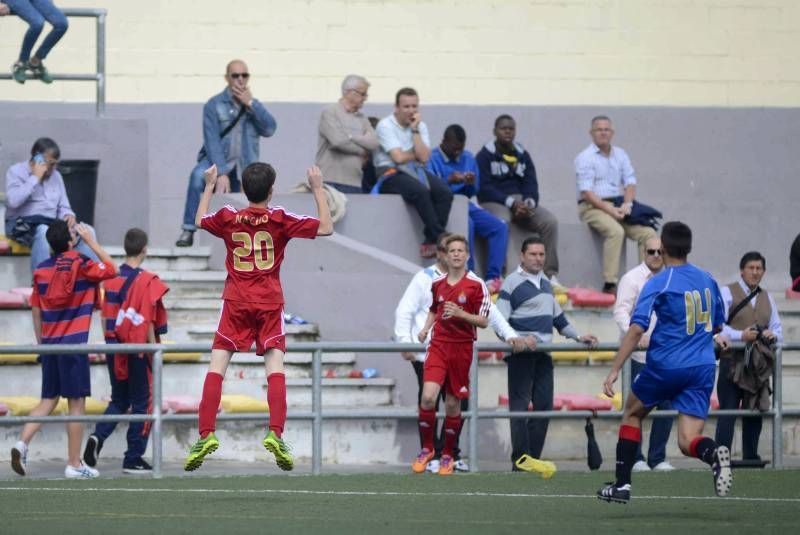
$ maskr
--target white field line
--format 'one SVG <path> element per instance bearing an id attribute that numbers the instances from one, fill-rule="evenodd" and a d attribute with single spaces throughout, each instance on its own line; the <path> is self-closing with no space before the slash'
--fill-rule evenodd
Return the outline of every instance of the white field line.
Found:
<path id="1" fill-rule="evenodd" d="M 22 491 L 31 492 L 69 492 L 82 493 L 86 492 L 143 493 L 228 494 L 274 494 L 307 495 L 360 496 L 378 496 L 397 497 L 401 496 L 424 497 L 483 497 L 516 498 L 569 499 L 596 499 L 596 495 L 568 494 L 503 493 L 483 492 L 415 492 L 369 491 L 320 490 L 286 489 L 195 489 L 143 488 L 99 488 L 87 487 L 83 488 L 35 487 L 0 487 L 0 492 L 18 492 Z M 747 502 L 763 502 L 800 503 L 800 498 L 732 497 L 720 498 L 712 496 L 642 496 L 634 495 L 631 499 L 635 501 L 646 500 L 717 500 Z"/>

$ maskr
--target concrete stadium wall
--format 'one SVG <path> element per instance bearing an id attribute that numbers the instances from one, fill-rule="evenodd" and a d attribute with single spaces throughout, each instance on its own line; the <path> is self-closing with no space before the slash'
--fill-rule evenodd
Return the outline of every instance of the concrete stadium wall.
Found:
<path id="1" fill-rule="evenodd" d="M 319 102 L 336 99 L 342 75 L 356 70 L 372 79 L 371 100 L 389 103 L 400 86 L 415 85 L 428 103 L 552 105 L 798 106 L 800 99 L 800 6 L 795 0 L 528 0 L 487 1 L 483 0 L 232 0 L 222 4 L 215 0 L 185 0 L 136 2 L 112 0 L 60 0 L 63 7 L 100 7 L 108 9 L 108 97 L 112 102 L 201 102 L 219 87 L 226 62 L 237 56 L 249 61 L 254 91 L 271 101 Z M 47 60 L 53 72 L 90 72 L 94 65 L 94 28 L 92 19 L 72 19 L 69 32 Z M 51 87 L 29 82 L 23 87 L 9 82 L 3 90 L 6 98 L 15 100 L 90 101 L 95 93 L 90 83 L 57 84 Z M 13 17 L 0 19 L 3 37 L 0 53 L 8 66 L 16 56 L 25 25 Z"/>

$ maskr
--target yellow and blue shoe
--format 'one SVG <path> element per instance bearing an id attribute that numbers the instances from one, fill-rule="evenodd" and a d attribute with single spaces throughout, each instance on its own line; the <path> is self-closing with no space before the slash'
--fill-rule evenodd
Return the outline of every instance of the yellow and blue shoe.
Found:
<path id="1" fill-rule="evenodd" d="M 185 462 L 184 467 L 184 471 L 193 471 L 200 467 L 204 460 L 205 456 L 210 454 L 217 450 L 220 443 L 212 431 L 204 438 L 198 439 L 191 448 Z"/>
<path id="2" fill-rule="evenodd" d="M 293 459 L 290 446 L 284 442 L 281 438 L 276 435 L 274 431 L 270 430 L 263 440 L 262 443 L 265 449 L 270 452 L 275 456 L 276 463 L 278 467 L 285 471 L 291 471 L 293 468 Z"/>
<path id="3" fill-rule="evenodd" d="M 519 457 L 515 463 L 516 467 L 523 471 L 540 473 L 543 479 L 549 479 L 556 473 L 557 469 L 555 464 L 550 461 L 546 461 L 534 458 L 526 454 L 524 454 Z"/>

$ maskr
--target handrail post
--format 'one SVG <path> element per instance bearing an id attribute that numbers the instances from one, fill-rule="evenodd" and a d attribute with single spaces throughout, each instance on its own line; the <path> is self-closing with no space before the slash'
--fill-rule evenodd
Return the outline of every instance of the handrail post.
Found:
<path id="1" fill-rule="evenodd" d="M 783 466 L 782 422 L 783 418 L 782 387 L 782 347 L 778 345 L 775 352 L 775 357 L 773 381 L 773 405 L 774 413 L 773 417 L 772 456 L 772 467 L 780 470 Z"/>
<path id="2" fill-rule="evenodd" d="M 472 354 L 472 361 L 470 369 L 469 390 L 469 409 L 471 413 L 469 424 L 469 447 L 470 469 L 473 472 L 479 472 L 478 459 L 478 358 L 478 353 L 477 346 L 473 343 Z"/>
<path id="3" fill-rule="evenodd" d="M 322 352 L 319 348 L 313 351 L 312 360 L 312 411 L 313 415 L 312 426 L 312 474 L 317 475 L 321 474 L 322 456 L 322 390 L 321 386 L 322 376 Z"/>
<path id="4" fill-rule="evenodd" d="M 96 56 L 97 71 L 96 94 L 96 116 L 101 117 L 105 114 L 106 86 L 106 11 L 98 15 L 96 19 Z"/>
<path id="5" fill-rule="evenodd" d="M 153 355 L 152 366 L 153 370 L 152 399 L 153 421 L 152 434 L 153 472 L 153 478 L 158 479 L 162 477 L 161 471 L 162 463 L 162 416 L 163 354 L 161 350 L 157 350 Z"/>

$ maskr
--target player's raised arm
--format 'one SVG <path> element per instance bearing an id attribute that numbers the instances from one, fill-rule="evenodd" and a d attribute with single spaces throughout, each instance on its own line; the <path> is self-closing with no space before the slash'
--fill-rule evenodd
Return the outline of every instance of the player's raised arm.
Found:
<path id="1" fill-rule="evenodd" d="M 205 187 L 199 202 L 195 218 L 195 224 L 198 228 L 201 227 L 201 221 L 203 216 L 207 214 L 210 203 L 218 177 L 217 167 L 214 163 L 212 166 L 204 171 Z"/>
<path id="2" fill-rule="evenodd" d="M 323 187 L 323 177 L 320 168 L 316 166 L 311 166 L 307 171 L 308 184 L 314 197 L 317 208 L 318 217 L 320 223 L 317 235 L 326 236 L 333 234 L 333 223 Z"/>

